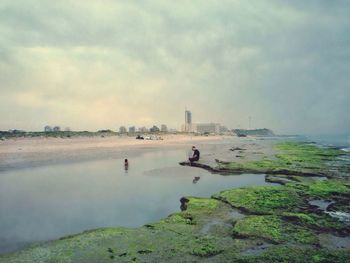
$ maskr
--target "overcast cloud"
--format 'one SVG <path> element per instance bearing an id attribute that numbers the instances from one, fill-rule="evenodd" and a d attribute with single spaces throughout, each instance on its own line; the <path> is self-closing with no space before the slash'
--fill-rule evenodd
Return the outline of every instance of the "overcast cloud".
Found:
<path id="1" fill-rule="evenodd" d="M 268 127 L 279 133 L 350 133 L 350 2 L 338 0 L 280 1 L 276 0 L 236 1 L 138 1 L 78 0 L 66 1 L 2 0 L 0 4 L 0 130 L 12 129 L 41 130 L 45 124 L 68 126 L 75 130 L 96 130 L 106 128 L 117 129 L 122 125 L 148 126 L 164 123 L 171 127 L 179 128 L 183 121 L 185 106 L 192 111 L 194 122 L 220 122 L 231 128 L 248 126 L 248 116 L 252 117 L 252 127 Z"/>

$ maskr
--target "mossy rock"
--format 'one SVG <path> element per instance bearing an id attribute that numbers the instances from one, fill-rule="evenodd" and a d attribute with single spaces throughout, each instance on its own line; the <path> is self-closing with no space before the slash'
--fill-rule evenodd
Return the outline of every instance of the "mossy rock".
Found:
<path id="1" fill-rule="evenodd" d="M 333 180 L 315 181 L 307 186 L 306 193 L 310 196 L 316 198 L 330 198 L 336 196 L 350 196 L 350 187 L 348 183 L 346 181 L 337 179 L 338 180 Z"/>
<path id="2" fill-rule="evenodd" d="M 219 169 L 222 169 L 226 171 L 231 171 L 235 173 L 240 172 L 247 172 L 276 174 L 276 173 L 296 175 L 323 175 L 332 176 L 332 173 L 329 168 L 328 161 L 334 161 L 337 157 L 345 154 L 343 151 L 329 148 L 321 148 L 315 145 L 312 145 L 300 142 L 283 142 L 274 145 L 275 150 L 278 151 L 274 158 L 263 158 L 263 160 L 242 162 L 233 162 L 220 164 Z"/>
<path id="3" fill-rule="evenodd" d="M 217 200 L 210 198 L 204 198 L 192 197 L 188 197 L 189 202 L 188 203 L 188 210 L 194 212 L 192 211 L 196 211 L 201 210 L 199 211 L 203 212 L 203 210 L 210 212 L 208 211 L 212 210 L 211 211 L 216 209 L 220 207 L 221 204 L 222 203 Z"/>
<path id="4" fill-rule="evenodd" d="M 192 215 L 190 213 L 186 213 L 182 212 L 184 213 L 176 213 L 172 214 L 165 219 L 161 220 L 160 223 L 177 224 L 194 224 Z"/>
<path id="5" fill-rule="evenodd" d="M 202 257 L 208 257 L 213 256 L 219 254 L 223 251 L 222 246 L 220 246 L 219 241 L 218 239 L 210 237 L 205 237 L 201 238 L 198 238 L 193 241 L 190 245 L 191 249 L 191 254 Z"/>
<path id="6" fill-rule="evenodd" d="M 245 263 L 292 263 L 307 263 L 344 263 L 349 262 L 349 250 L 342 251 L 323 249 L 316 247 L 305 247 L 285 245 L 281 245 L 277 246 L 272 246 L 267 249 L 261 255 L 255 256 L 243 256 L 236 262 Z"/>
<path id="7" fill-rule="evenodd" d="M 327 209 L 330 211 L 336 211 L 341 212 L 350 213 L 350 204 L 349 200 L 344 200 L 337 202 L 330 205 Z"/>
<path id="8" fill-rule="evenodd" d="M 282 218 L 289 222 L 305 227 L 316 230 L 319 232 L 331 232 L 341 234 L 348 234 L 350 231 L 348 228 L 348 226 L 336 219 L 325 213 L 320 214 L 310 213 L 291 213 L 287 212 L 282 214 Z"/>
<path id="9" fill-rule="evenodd" d="M 234 207 L 238 208 L 250 213 L 259 214 L 271 214 L 278 213 L 284 211 L 292 211 L 296 210 L 298 206 L 302 205 L 304 203 L 295 190 L 287 187 L 275 186 L 263 186 L 261 187 L 255 187 L 235 189 L 227 190 L 223 191 L 218 194 L 213 195 L 213 198 L 221 200 L 228 203 Z"/>
<path id="10" fill-rule="evenodd" d="M 318 240 L 316 236 L 313 232 L 306 228 L 286 222 L 280 216 L 272 215 L 266 216 L 249 216 L 245 218 L 240 220 L 235 224 L 234 228 L 234 232 L 237 236 L 244 237 L 256 237 L 265 239 L 275 243 L 291 242 L 291 241 L 304 244 L 317 244 Z"/>

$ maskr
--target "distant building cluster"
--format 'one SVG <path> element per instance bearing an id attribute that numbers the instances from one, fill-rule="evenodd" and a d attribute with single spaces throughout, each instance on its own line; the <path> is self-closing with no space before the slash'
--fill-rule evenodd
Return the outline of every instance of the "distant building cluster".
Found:
<path id="1" fill-rule="evenodd" d="M 120 126 L 119 131 L 120 134 L 126 134 L 145 133 L 160 133 L 158 132 L 165 133 L 170 132 L 174 132 L 178 131 L 176 129 L 172 129 L 168 130 L 167 125 L 163 124 L 159 127 L 155 125 L 149 128 L 144 127 L 139 127 L 138 129 L 134 126 L 129 127 L 128 129 L 124 126 Z"/>
<path id="2" fill-rule="evenodd" d="M 220 125 L 222 124 L 210 122 L 211 123 L 193 123 L 192 120 L 192 115 L 191 111 L 187 110 L 185 110 L 185 123 L 182 127 L 182 132 L 205 134 L 215 134 L 226 133 L 230 131 L 227 127 Z"/>
<path id="3" fill-rule="evenodd" d="M 59 132 L 61 131 L 61 127 L 59 126 L 48 126 L 48 125 L 44 127 L 44 131 L 47 132 Z M 66 128 L 65 131 L 70 131 L 70 129 L 68 128 Z"/>
<path id="4" fill-rule="evenodd" d="M 227 133 L 231 131 L 224 126 L 219 123 L 214 122 L 204 123 L 193 123 L 192 111 L 185 109 L 185 123 L 181 126 L 181 131 L 187 133 L 210 134 L 218 134 Z M 169 129 L 166 124 L 161 124 L 160 126 L 154 125 L 152 127 L 148 128 L 144 126 L 140 127 L 132 126 L 128 127 L 126 126 L 120 126 L 116 132 L 120 134 L 127 134 L 129 135 L 151 133 L 176 133 L 178 130 L 171 128 Z M 48 125 L 44 127 L 44 132 L 51 132 L 70 131 L 69 126 L 62 130 L 60 126 L 50 126 Z M 97 132 L 109 132 L 113 133 L 115 131 L 109 130 L 100 130 Z"/>

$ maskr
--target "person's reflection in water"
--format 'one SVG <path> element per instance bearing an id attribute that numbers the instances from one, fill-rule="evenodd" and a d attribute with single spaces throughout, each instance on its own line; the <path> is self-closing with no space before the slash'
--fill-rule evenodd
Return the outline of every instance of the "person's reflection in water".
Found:
<path id="1" fill-rule="evenodd" d="M 198 175 L 196 178 L 195 176 L 192 182 L 194 183 L 192 184 L 196 184 L 200 179 L 200 178 Z"/>
<path id="2" fill-rule="evenodd" d="M 129 164 L 128 159 L 125 159 L 124 162 L 124 166 L 125 172 L 127 172 L 129 168 Z"/>

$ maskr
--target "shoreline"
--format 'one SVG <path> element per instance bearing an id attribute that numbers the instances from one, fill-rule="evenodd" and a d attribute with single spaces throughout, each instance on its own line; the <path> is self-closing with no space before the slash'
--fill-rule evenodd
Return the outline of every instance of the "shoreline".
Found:
<path id="1" fill-rule="evenodd" d="M 342 166 L 332 166 L 332 162 L 345 153 L 331 148 L 322 148 L 299 142 L 275 142 L 272 150 L 268 147 L 269 143 L 258 144 L 244 140 L 240 142 L 245 148 L 218 151 L 212 155 L 205 155 L 202 161 L 213 164 L 216 157 L 226 158 L 223 164 L 231 172 L 239 166 L 243 173 L 254 167 L 263 173 L 267 167 L 274 169 L 284 168 L 291 171 L 309 169 L 326 172 L 328 176 L 323 180 L 301 174 L 283 174 L 265 175 L 265 180 L 279 184 L 273 186 L 245 187 L 221 191 L 209 198 L 191 197 L 181 197 L 182 212 L 174 213 L 159 221 L 137 228 L 128 228 L 120 227 L 96 229 L 50 241 L 8 254 L 0 255 L 0 262 L 20 262 L 27 259 L 48 260 L 83 262 L 90 261 L 108 262 L 112 261 L 121 262 L 139 261 L 144 262 L 164 261 L 175 262 L 180 256 L 185 261 L 197 261 L 224 262 L 235 260 L 239 262 L 278 262 L 282 260 L 289 262 L 292 258 L 304 263 L 319 257 L 334 262 L 345 262 L 350 251 L 349 212 L 347 205 L 350 199 L 349 171 L 341 172 Z M 257 147 L 264 148 L 266 152 L 257 154 Z M 237 158 L 236 151 L 242 151 Z M 42 254 L 43 250 L 48 252 Z"/>
<path id="2" fill-rule="evenodd" d="M 163 140 L 138 140 L 133 137 L 118 136 L 100 137 L 85 137 L 63 138 L 25 138 L 9 139 L 4 141 L 0 141 L 0 172 L 15 169 L 21 169 L 29 167 L 85 161 L 102 159 L 114 157 L 118 159 L 127 157 L 134 157 L 144 152 L 157 149 L 168 148 L 176 148 L 186 146 L 190 146 L 193 144 L 204 144 L 207 142 L 215 142 L 235 138 L 231 136 L 198 136 L 176 135 L 168 135 L 163 137 Z"/>

